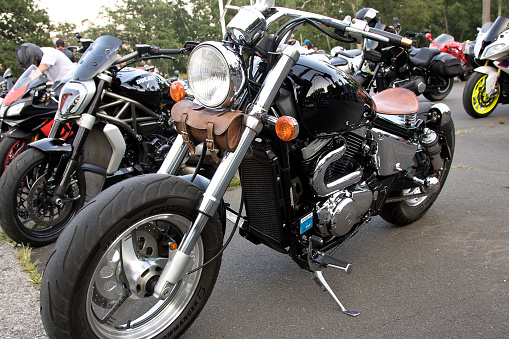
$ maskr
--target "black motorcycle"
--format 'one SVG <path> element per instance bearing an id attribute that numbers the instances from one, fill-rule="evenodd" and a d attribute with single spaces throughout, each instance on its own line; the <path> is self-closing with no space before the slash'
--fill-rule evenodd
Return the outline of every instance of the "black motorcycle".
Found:
<path id="1" fill-rule="evenodd" d="M 454 83 L 454 77 L 458 76 L 464 72 L 460 62 L 453 56 L 447 53 L 442 53 L 439 49 L 426 47 L 406 49 L 396 46 L 389 46 L 385 43 L 370 39 L 366 39 L 364 46 L 364 60 L 367 64 L 370 71 L 363 69 L 355 73 L 354 77 L 367 91 L 372 90 L 377 93 L 389 88 L 397 87 L 406 88 L 418 95 L 422 94 L 425 98 L 431 101 L 439 101 L 444 99 L 452 90 Z M 378 22 L 375 27 L 384 30 L 387 26 Z"/>
<path id="2" fill-rule="evenodd" d="M 176 137 L 170 114 L 174 101 L 170 96 L 170 84 L 160 75 L 129 67 L 114 66 L 107 70 L 101 65 L 106 62 L 116 61 L 116 51 L 121 43 L 117 38 L 104 36 L 101 40 L 94 42 L 83 56 L 73 76 L 61 91 L 59 105 L 49 137 L 31 143 L 28 150 L 12 160 L 0 180 L 3 193 L 0 197 L 0 224 L 7 235 L 17 242 L 39 247 L 55 241 L 61 231 L 83 205 L 88 200 L 106 187 L 130 176 L 154 172 L 158 169 Z M 155 58 L 172 58 L 168 53 L 178 54 L 186 50 L 166 50 L 139 44 L 136 51 L 118 61 L 116 65 L 128 61 L 132 63 Z M 64 125 L 69 125 L 71 130 L 67 136 L 60 138 L 59 132 Z"/>
<path id="3" fill-rule="evenodd" d="M 371 27 L 364 21 L 349 22 L 302 11 L 270 6 L 260 0 L 256 6 L 242 7 L 230 23 L 222 42 L 204 42 L 195 47 L 189 58 L 188 81 L 196 102 L 180 101 L 171 110 L 180 133 L 158 172 L 129 179 L 102 192 L 78 213 L 61 235 L 47 264 L 41 287 L 41 315 L 47 333 L 54 338 L 88 337 L 113 338 L 177 338 L 195 321 L 212 291 L 221 266 L 221 253 L 233 234 L 223 243 L 227 211 L 237 215 L 238 222 L 242 212 L 223 208 L 222 198 L 231 180 L 239 169 L 243 193 L 241 204 L 247 213 L 238 232 L 250 242 L 264 245 L 290 256 L 301 268 L 310 270 L 346 314 L 355 316 L 360 313 L 344 308 L 321 275 L 324 268 L 331 267 L 350 272 L 351 264 L 336 258 L 337 250 L 376 214 L 391 223 L 403 226 L 420 219 L 437 199 L 449 172 L 454 151 L 455 133 L 450 111 L 445 104 L 439 104 L 420 114 L 418 98 L 408 89 L 391 88 L 372 97 L 349 76 L 329 64 L 299 54 L 295 47 L 285 44 L 296 29 L 306 23 L 339 41 L 360 43 L 365 37 L 396 46 L 410 47 L 411 40 Z M 212 179 L 191 181 L 175 175 L 186 154 L 200 143 L 222 159 Z M 271 26 L 283 18 L 287 18 L 272 35 L 267 34 Z M 97 77 L 113 63 L 105 61 L 97 67 Z M 334 28 L 333 33 L 322 26 Z"/>

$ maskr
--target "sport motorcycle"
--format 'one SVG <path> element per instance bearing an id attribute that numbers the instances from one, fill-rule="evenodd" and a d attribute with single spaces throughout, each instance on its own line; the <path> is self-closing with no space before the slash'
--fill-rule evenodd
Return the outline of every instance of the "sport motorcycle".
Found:
<path id="1" fill-rule="evenodd" d="M 14 241 L 36 247 L 54 242 L 62 230 L 84 204 L 103 189 L 126 178 L 140 174 L 156 172 L 177 135 L 170 114 L 170 109 L 175 102 L 170 95 L 170 83 L 160 75 L 126 66 L 132 63 L 158 58 L 174 59 L 169 53 L 177 54 L 184 53 L 185 49 L 164 50 L 154 46 L 138 45 L 136 51 L 122 58 L 111 68 L 110 61 L 117 61 L 116 50 L 105 51 L 103 46 L 120 46 L 121 40 L 107 36 L 89 46 L 71 78 L 60 91 L 58 110 L 50 117 L 46 118 L 53 123 L 47 137 L 30 143 L 29 148 L 11 161 L 0 179 L 2 194 L 0 198 L 0 224 L 5 233 Z M 66 125 L 70 126 L 70 132 L 62 136 L 61 128 Z M 185 95 L 181 92 L 177 100 L 183 99 Z M 124 67 L 119 64 L 125 62 L 129 63 Z M 104 62 L 110 63 L 102 68 Z"/>
<path id="2" fill-rule="evenodd" d="M 464 71 L 457 77 L 464 81 L 468 80 L 476 65 L 473 53 L 469 52 L 471 51 L 475 42 L 466 42 L 462 43 L 457 41 L 455 41 L 454 37 L 448 34 L 442 34 L 437 37 L 433 40 L 431 33 L 427 32 L 425 36 L 430 42 L 430 47 L 439 49 L 441 52 L 450 54 L 458 59 Z"/>
<path id="3" fill-rule="evenodd" d="M 57 110 L 58 94 L 61 89 L 65 84 L 66 80 L 59 81 L 54 83 L 49 82 L 36 66 L 32 65 L 25 71 L 7 93 L 0 107 L 0 130 L 2 134 L 0 144 L 0 176 L 14 158 L 27 149 L 29 143 L 48 136 L 53 124 L 53 119 Z M 62 137 L 70 132 L 67 125 L 63 124 L 57 134 Z"/>
<path id="4" fill-rule="evenodd" d="M 499 103 L 504 104 L 509 103 L 509 19 L 505 17 L 499 16 L 494 23 L 486 23 L 479 32 L 474 49 L 475 57 L 479 59 L 479 63 L 484 65 L 476 68 L 464 87 L 462 102 L 465 110 L 471 117 L 478 118 L 488 117 L 495 109 Z"/>
<path id="5" fill-rule="evenodd" d="M 57 338 L 174 338 L 180 336 L 196 319 L 211 294 L 219 272 L 223 250 L 237 229 L 245 239 L 288 255 L 302 268 L 311 271 L 346 315 L 356 316 L 360 313 L 344 307 L 323 277 L 322 270 L 329 266 L 349 273 L 353 265 L 336 257 L 341 246 L 375 215 L 401 227 L 421 218 L 435 202 L 448 176 L 454 151 L 455 135 L 450 110 L 445 104 L 437 104 L 425 112 L 420 112 L 417 96 L 405 88 L 390 88 L 371 97 L 353 78 L 329 64 L 299 54 L 296 48 L 286 43 L 297 28 L 307 24 L 340 41 L 361 43 L 364 37 L 406 48 L 412 46 L 409 39 L 371 27 L 363 20 L 346 21 L 307 12 L 274 6 L 274 2 L 259 1 L 253 6 L 241 7 L 228 25 L 222 42 L 204 42 L 195 47 L 189 57 L 187 74 L 195 101 L 180 101 L 171 109 L 179 134 L 158 172 L 128 179 L 103 191 L 78 213 L 61 235 L 47 264 L 40 291 L 42 321 L 49 336 Z M 211 181 L 197 175 L 194 182 L 176 175 L 182 161 L 199 144 L 222 159 Z M 238 171 L 243 192 L 239 212 L 224 203 L 223 195 Z M 226 216 L 234 217 L 237 225 L 224 243 Z M 266 32 L 277 22 L 280 26 L 271 36 Z M 98 72 L 112 64 L 111 60 L 98 67 Z"/>

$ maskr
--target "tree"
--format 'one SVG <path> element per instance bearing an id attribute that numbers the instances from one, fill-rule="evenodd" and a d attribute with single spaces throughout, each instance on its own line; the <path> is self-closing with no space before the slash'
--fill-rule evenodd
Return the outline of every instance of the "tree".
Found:
<path id="1" fill-rule="evenodd" d="M 185 42 L 192 40 L 197 41 L 220 40 L 219 10 L 216 0 L 201 0 L 197 1 L 175 0 L 119 0 L 114 9 L 106 9 L 104 17 L 108 23 L 101 27 L 94 27 L 81 33 L 83 37 L 94 39 L 102 35 L 108 34 L 120 38 L 123 42 L 121 53 L 130 53 L 136 44 L 146 44 L 159 46 L 163 48 L 181 48 Z M 184 70 L 187 66 L 187 56 L 181 56 L 174 62 L 165 61 L 153 62 L 166 76 L 172 76 L 175 69 Z"/>
<path id="2" fill-rule="evenodd" d="M 78 44 L 75 38 L 75 33 L 77 32 L 77 28 L 76 24 L 67 22 L 63 23 L 59 22 L 54 31 L 58 33 L 55 36 L 56 39 L 61 39 L 65 42 L 66 46 L 75 46 Z"/>
<path id="3" fill-rule="evenodd" d="M 0 62 L 4 68 L 10 67 L 17 77 L 21 71 L 18 65 L 15 55 L 15 47 L 20 44 L 27 42 L 35 43 L 40 46 L 52 46 L 49 31 L 50 33 L 52 27 L 46 10 L 38 8 L 37 4 L 32 0 L 0 0 Z"/>
<path id="4" fill-rule="evenodd" d="M 482 0 L 482 24 L 483 24 L 491 20 L 490 18 L 491 0 Z"/>

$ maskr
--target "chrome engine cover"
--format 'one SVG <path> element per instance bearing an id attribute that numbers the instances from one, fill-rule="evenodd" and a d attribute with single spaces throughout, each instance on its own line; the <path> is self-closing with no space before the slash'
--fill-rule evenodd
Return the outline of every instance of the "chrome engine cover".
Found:
<path id="1" fill-rule="evenodd" d="M 379 175 L 384 176 L 392 175 L 398 173 L 401 169 L 405 170 L 412 165 L 414 157 L 418 149 L 418 143 L 410 141 L 395 135 L 373 127 L 371 133 L 373 140 L 377 146 L 373 159 Z"/>
<path id="2" fill-rule="evenodd" d="M 340 161 L 345 155 L 347 151 L 347 145 L 345 140 L 343 138 L 343 144 L 340 146 L 324 155 L 315 165 L 312 176 L 310 179 L 310 185 L 318 196 L 323 197 L 328 196 L 336 192 L 344 189 L 360 181 L 363 173 L 362 169 L 360 168 L 348 174 L 333 179 L 332 181 L 326 182 L 325 177 L 328 170 L 332 166 L 338 161 Z"/>
<path id="3" fill-rule="evenodd" d="M 357 185 L 351 190 L 343 190 L 331 195 L 326 201 L 316 206 L 316 210 L 318 218 L 317 227 L 323 235 L 327 235 L 331 234 L 337 236 L 344 236 L 351 230 L 354 225 L 362 221 L 362 217 L 370 208 L 373 198 L 373 193 L 364 182 Z"/>

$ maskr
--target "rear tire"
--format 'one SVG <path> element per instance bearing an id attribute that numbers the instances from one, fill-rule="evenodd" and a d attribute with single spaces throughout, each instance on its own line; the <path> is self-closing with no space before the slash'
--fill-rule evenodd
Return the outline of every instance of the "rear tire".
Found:
<path id="1" fill-rule="evenodd" d="M 431 101 L 440 101 L 444 99 L 448 96 L 452 89 L 454 84 L 454 78 L 447 78 L 446 81 L 445 85 L 433 89 L 428 91 L 428 90 L 423 93 L 423 96 L 427 99 Z"/>
<path id="2" fill-rule="evenodd" d="M 384 220 L 397 226 L 406 226 L 420 219 L 431 207 L 439 195 L 447 178 L 451 167 L 454 151 L 455 135 L 453 122 L 450 121 L 451 127 L 450 135 L 446 139 L 451 141 L 452 145 L 449 145 L 452 153 L 447 155 L 444 149 L 446 146 L 442 141 L 442 149 L 441 156 L 443 163 L 443 170 L 437 175 L 440 182 L 440 188 L 437 192 L 429 194 L 423 197 L 404 200 L 391 203 L 386 203 L 381 210 L 380 215 Z M 404 190 L 398 193 L 397 196 L 412 195 L 422 193 L 421 188 L 417 187 L 416 188 Z"/>
<path id="3" fill-rule="evenodd" d="M 197 207 L 202 197 L 202 191 L 190 182 L 178 177 L 158 174 L 149 174 L 128 179 L 105 190 L 82 209 L 61 235 L 47 264 L 41 286 L 41 317 L 48 336 L 62 338 L 119 338 L 123 337 L 144 338 L 176 338 L 183 334 L 196 318 L 209 298 L 217 278 L 221 261 L 221 256 L 194 273 L 189 274 L 175 286 L 169 297 L 161 301 L 152 296 L 145 288 L 157 278 L 171 254 L 166 248 L 174 242 L 178 245 L 197 215 Z M 213 258 L 221 248 L 223 235 L 217 212 L 208 221 L 193 250 L 194 259 L 193 268 Z M 122 306 L 115 310 L 115 306 L 128 304 L 128 314 L 118 316 Z M 114 314 L 107 323 L 103 320 L 112 309 Z M 123 302 L 121 296 L 131 293 Z M 144 278 L 147 284 L 136 283 Z"/>

